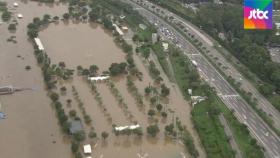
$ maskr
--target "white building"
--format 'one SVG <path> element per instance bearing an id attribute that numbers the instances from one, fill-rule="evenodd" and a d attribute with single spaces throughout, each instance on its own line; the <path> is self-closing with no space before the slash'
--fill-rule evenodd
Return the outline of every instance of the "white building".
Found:
<path id="1" fill-rule="evenodd" d="M 44 49 L 43 45 L 40 39 L 38 38 L 34 38 L 36 44 L 39 50 L 43 51 Z"/>
<path id="2" fill-rule="evenodd" d="M 110 78 L 110 76 L 99 76 L 97 77 L 88 77 L 88 80 L 93 81 L 97 81 L 95 82 L 100 81 L 106 80 Z"/>
<path id="3" fill-rule="evenodd" d="M 83 146 L 84 152 L 86 154 L 91 154 L 92 152 L 91 146 L 92 145 L 88 144 Z"/>

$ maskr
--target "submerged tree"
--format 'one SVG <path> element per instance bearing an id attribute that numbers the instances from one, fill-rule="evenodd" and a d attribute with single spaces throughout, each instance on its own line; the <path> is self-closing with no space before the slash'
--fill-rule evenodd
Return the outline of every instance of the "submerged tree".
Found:
<path id="1" fill-rule="evenodd" d="M 158 125 L 151 125 L 147 127 L 147 131 L 148 133 L 149 134 L 153 137 L 155 137 L 159 132 L 160 131 Z"/>
<path id="2" fill-rule="evenodd" d="M 101 135 L 104 140 L 108 138 L 109 137 L 109 133 L 108 133 L 104 131 L 104 132 L 101 133 Z"/>

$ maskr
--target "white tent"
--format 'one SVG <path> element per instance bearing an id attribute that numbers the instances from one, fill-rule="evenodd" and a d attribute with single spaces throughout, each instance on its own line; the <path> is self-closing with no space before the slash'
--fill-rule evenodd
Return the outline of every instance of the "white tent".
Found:
<path id="1" fill-rule="evenodd" d="M 91 154 L 92 152 L 91 146 L 92 145 L 88 144 L 83 146 L 84 152 L 86 154 Z"/>

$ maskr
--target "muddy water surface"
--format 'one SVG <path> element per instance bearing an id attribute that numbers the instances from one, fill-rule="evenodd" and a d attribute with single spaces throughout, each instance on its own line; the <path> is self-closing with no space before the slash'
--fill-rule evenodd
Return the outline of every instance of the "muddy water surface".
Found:
<path id="1" fill-rule="evenodd" d="M 1 107 L 0 111 L 7 113 L 7 119 L 0 121 L 0 158 L 13 158 L 17 157 L 26 158 L 34 158 L 38 157 L 45 158 L 54 158 L 71 157 L 70 145 L 64 141 L 53 110 L 51 109 L 50 102 L 46 95 L 46 91 L 44 89 L 44 85 L 40 70 L 37 65 L 33 53 L 33 47 L 27 39 L 26 32 L 26 27 L 28 23 L 32 21 L 33 17 L 38 16 L 40 17 L 47 13 L 51 15 L 62 15 L 67 9 L 67 7 L 63 5 L 48 6 L 33 2 L 26 2 L 28 3 L 19 2 L 19 7 L 11 12 L 23 14 L 24 18 L 19 20 L 18 21 L 17 31 L 14 33 L 10 33 L 7 29 L 9 24 L 4 24 L 0 25 L 0 86 L 11 85 L 18 87 L 34 88 L 34 91 L 26 91 L 7 96 L 0 96 Z M 16 36 L 17 44 L 5 41 L 11 36 Z M 26 65 L 31 65 L 31 70 L 26 72 L 25 68 Z M 13 1 L 7 0 L 10 9 L 12 6 Z"/>
<path id="2" fill-rule="evenodd" d="M 75 76 L 72 82 L 66 84 L 71 84 L 75 86 L 85 104 L 87 112 L 93 120 L 92 125 L 100 138 L 96 141 L 86 140 L 86 142 L 91 142 L 95 146 L 93 155 L 98 157 L 104 155 L 102 156 L 110 158 L 121 157 L 138 157 L 137 154 L 150 155 L 147 157 L 159 157 L 163 158 L 178 157 L 182 157 L 181 154 L 186 154 L 183 146 L 170 140 L 165 139 L 164 132 L 163 133 L 165 124 L 160 124 L 161 132 L 155 139 L 146 136 L 146 134 L 141 138 L 133 136 L 120 136 L 116 137 L 112 132 L 112 125 L 114 124 L 122 126 L 131 124 L 131 122 L 126 116 L 115 98 L 110 91 L 109 87 L 104 83 L 97 83 L 97 89 L 101 96 L 107 111 L 113 119 L 112 123 L 108 123 L 102 111 L 94 99 L 94 95 L 90 91 L 90 89 L 85 81 L 82 77 Z M 125 62 L 125 55 L 115 44 L 112 37 L 99 26 L 91 27 L 93 26 L 86 23 L 73 24 L 71 21 L 68 25 L 61 22 L 58 25 L 52 24 L 41 32 L 39 36 L 43 43 L 46 50 L 54 63 L 65 61 L 67 67 L 75 69 L 79 65 L 86 67 L 93 64 L 97 65 L 101 71 L 108 70 L 109 66 L 114 62 Z M 149 123 L 146 111 L 143 112 L 139 110 L 131 94 L 128 92 L 126 84 L 126 76 L 114 82 L 124 99 L 124 102 L 128 105 L 128 109 L 132 114 L 137 122 L 142 126 L 145 134 Z M 101 140 L 100 135 L 103 130 L 111 133 L 107 141 Z M 150 78 L 146 77 L 140 84 L 147 86 L 151 80 Z M 171 122 L 171 117 L 169 117 L 167 122 Z M 149 108 L 149 104 L 147 104 L 147 111 Z M 146 71 L 145 69 L 141 69 L 141 71 Z M 142 91 L 143 86 L 140 90 Z"/>
<path id="3" fill-rule="evenodd" d="M 69 21 L 69 24 L 65 24 L 61 21 L 58 25 L 54 24 L 50 24 L 47 28 L 40 32 L 39 38 L 40 37 L 44 45 L 46 51 L 51 58 L 54 63 L 57 63 L 63 60 L 69 68 L 76 68 L 77 65 L 80 65 L 86 68 L 93 64 L 98 65 L 101 71 L 107 70 L 112 63 L 117 62 L 123 61 L 125 55 L 115 44 L 111 36 L 102 29 L 100 25 L 84 23 L 75 24 Z"/>
<path id="4" fill-rule="evenodd" d="M 53 15 L 61 15 L 67 11 L 67 6 L 61 5 L 45 6 L 47 5 L 27 1 L 27 3 L 20 3 L 20 7 L 15 12 L 23 13 L 24 19 L 19 20 L 19 24 L 17 32 L 12 34 L 7 31 L 7 25 L 1 25 L 0 46 L 1 50 L 6 50 L 0 52 L 0 85 L 12 84 L 16 86 L 29 87 L 33 87 L 37 91 L 28 91 L 16 94 L 12 96 L 5 96 L 0 98 L 2 103 L 2 111 L 8 113 L 8 119 L 0 122 L 1 131 L 0 138 L 0 145 L 1 149 L 6 149 L 0 152 L 5 158 L 14 157 L 32 158 L 39 157 L 53 158 L 70 157 L 71 153 L 69 149 L 69 144 L 64 143 L 53 111 L 49 105 L 49 101 L 44 90 L 40 69 L 37 66 L 33 54 L 32 46 L 28 41 L 26 35 L 26 25 L 31 22 L 34 16 L 42 17 L 46 13 Z M 149 103 L 145 102 L 147 107 L 144 113 L 138 109 L 132 96 L 126 89 L 126 77 L 114 83 L 123 96 L 127 104 L 135 119 L 143 128 L 145 135 L 141 138 L 133 136 L 114 136 L 112 132 L 112 123 L 108 123 L 102 111 L 96 102 L 86 82 L 81 77 L 75 76 L 72 82 L 66 83 L 68 91 L 67 96 L 61 98 L 64 103 L 66 99 L 71 98 L 71 86 L 74 85 L 79 93 L 87 112 L 92 118 L 92 125 L 97 133 L 99 138 L 102 131 L 106 131 L 110 133 L 109 137 L 106 142 L 100 139 L 93 141 L 87 140 L 84 143 L 93 143 L 94 148 L 93 156 L 97 157 L 112 158 L 126 158 L 139 157 L 139 154 L 155 158 L 179 158 L 187 154 L 180 143 L 166 139 L 163 132 L 165 124 L 159 123 L 161 131 L 156 138 L 151 138 L 146 135 L 146 128 L 149 124 L 148 117 L 145 112 L 149 109 Z M 125 54 L 115 44 L 111 35 L 104 31 L 100 26 L 83 23 L 75 24 L 71 22 L 67 24 L 60 22 L 57 24 L 51 24 L 40 32 L 40 37 L 47 52 L 51 58 L 52 62 L 56 64 L 61 61 L 65 62 L 68 68 L 74 69 L 79 65 L 86 67 L 92 64 L 97 65 L 101 71 L 107 70 L 113 62 L 125 62 Z M 113 123 L 120 125 L 125 125 L 130 124 L 116 100 L 110 92 L 109 88 L 103 83 L 98 83 L 97 88 L 100 93 L 104 103 L 113 119 Z M 189 106 L 175 90 L 171 91 L 170 107 L 179 112 L 177 115 L 189 129 L 193 129 L 191 123 L 188 119 L 190 114 Z M 140 58 L 135 57 L 137 66 L 144 75 L 143 82 L 135 81 L 139 90 L 143 95 L 144 88 L 152 82 L 145 67 L 144 67 Z M 12 35 L 16 35 L 17 44 L 6 43 L 6 39 Z M 27 65 L 31 65 L 32 69 L 28 72 L 23 68 Z M 170 114 L 165 122 L 169 123 L 173 120 Z M 15 147 L 12 151 L 7 142 L 11 142 Z M 72 109 L 79 110 L 73 100 Z M 77 113 L 82 117 L 80 112 Z M 88 132 L 87 126 L 85 131 Z"/>

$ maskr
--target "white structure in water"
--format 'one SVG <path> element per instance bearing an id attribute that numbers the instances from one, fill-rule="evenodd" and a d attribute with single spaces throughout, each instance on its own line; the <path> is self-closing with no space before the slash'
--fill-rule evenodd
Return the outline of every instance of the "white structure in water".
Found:
<path id="1" fill-rule="evenodd" d="M 141 125 L 137 124 L 135 125 L 127 126 L 123 126 L 115 127 L 115 130 L 118 131 L 122 131 L 128 129 L 133 130 L 141 127 L 139 126 Z"/>
<path id="2" fill-rule="evenodd" d="M 118 33 L 119 33 L 119 35 L 123 36 L 124 35 L 123 31 L 119 28 L 120 27 L 115 24 L 113 24 L 113 25 Z"/>
<path id="3" fill-rule="evenodd" d="M 88 144 L 83 146 L 84 152 L 86 154 L 91 154 L 92 152 L 91 146 L 92 145 Z"/>
<path id="4" fill-rule="evenodd" d="M 38 38 L 34 38 L 36 44 L 39 50 L 43 51 L 44 49 L 43 45 L 40 39 Z"/>
<path id="5" fill-rule="evenodd" d="M 21 14 L 17 14 L 17 16 L 19 19 L 23 18 L 23 15 Z"/>
<path id="6" fill-rule="evenodd" d="M 100 76 L 96 77 L 88 77 L 88 80 L 93 81 L 101 81 L 106 80 L 110 78 L 110 76 Z"/>
<path id="7" fill-rule="evenodd" d="M 18 3 L 16 2 L 14 2 L 13 5 L 14 7 L 18 7 Z"/>

